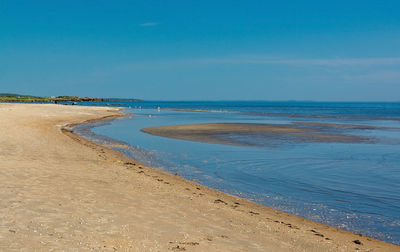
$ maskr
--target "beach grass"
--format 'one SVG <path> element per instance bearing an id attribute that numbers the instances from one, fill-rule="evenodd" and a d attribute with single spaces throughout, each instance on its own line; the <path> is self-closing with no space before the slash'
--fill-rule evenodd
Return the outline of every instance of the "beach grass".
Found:
<path id="1" fill-rule="evenodd" d="M 77 101 L 75 102 L 82 101 L 104 101 L 104 99 L 102 98 L 83 97 L 75 96 L 68 96 L 46 97 L 42 97 L 26 95 L 10 94 L 0 94 L 0 102 L 49 102 L 47 103 L 54 102 L 71 102 Z"/>

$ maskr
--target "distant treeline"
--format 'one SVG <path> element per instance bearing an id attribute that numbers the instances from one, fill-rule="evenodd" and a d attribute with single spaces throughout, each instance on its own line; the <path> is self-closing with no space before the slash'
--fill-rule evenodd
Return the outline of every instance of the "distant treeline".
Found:
<path id="1" fill-rule="evenodd" d="M 137 101 L 141 101 L 137 99 L 131 99 L 109 98 L 96 98 L 90 97 L 68 96 L 47 97 L 43 97 L 33 96 L 27 95 L 9 94 L 5 93 L 0 93 L 0 101 L 7 102 L 62 102 L 105 102 L 128 101 L 133 102 Z"/>

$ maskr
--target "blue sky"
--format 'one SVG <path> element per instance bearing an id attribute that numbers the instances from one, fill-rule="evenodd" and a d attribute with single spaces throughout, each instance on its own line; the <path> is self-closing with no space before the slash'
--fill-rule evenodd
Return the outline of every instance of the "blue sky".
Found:
<path id="1" fill-rule="evenodd" d="M 70 1 L 64 0 L 36 1 L 0 0 L 0 92 L 9 92 L 47 96 L 58 95 L 71 95 L 109 97 L 132 97 L 155 100 L 307 100 L 333 101 L 400 101 L 400 1 L 201 1 L 175 0 L 155 1 L 100 1 Z"/>

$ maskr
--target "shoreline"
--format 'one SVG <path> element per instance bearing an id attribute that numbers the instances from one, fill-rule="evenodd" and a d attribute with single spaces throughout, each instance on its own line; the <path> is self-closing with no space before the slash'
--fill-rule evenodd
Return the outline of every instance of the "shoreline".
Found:
<path id="1" fill-rule="evenodd" d="M 246 204 L 251 205 L 255 208 L 261 207 L 262 208 L 264 207 L 268 209 L 268 211 L 273 211 L 279 215 L 285 215 L 295 217 L 318 224 L 319 225 L 324 225 L 331 228 L 336 229 L 339 231 L 348 232 L 356 235 L 361 237 L 365 237 L 369 239 L 373 239 L 380 242 L 388 242 L 383 241 L 360 234 L 358 234 L 328 225 L 324 224 L 296 215 L 291 214 L 277 209 L 254 202 L 245 198 L 243 198 L 227 193 L 221 191 L 210 187 L 199 184 L 195 181 L 189 180 L 178 175 L 174 175 L 165 171 L 149 166 L 144 165 L 140 162 L 130 157 L 125 154 L 113 149 L 103 145 L 95 143 L 80 136 L 76 134 L 72 131 L 70 131 L 71 137 L 76 138 L 84 139 L 92 144 L 107 148 L 111 151 L 116 152 L 122 155 L 121 159 L 122 158 L 126 159 L 144 167 L 154 170 L 156 173 L 159 172 L 163 175 L 171 175 L 179 178 L 189 183 L 194 183 L 197 187 L 199 186 L 212 191 L 213 193 L 222 194 L 227 194 L 224 196 L 232 197 L 234 201 L 241 200 L 246 201 Z M 135 116 L 131 114 L 125 114 L 127 115 L 115 116 L 109 116 L 102 118 L 91 120 L 86 121 L 78 124 L 74 124 L 72 127 L 79 125 L 86 124 L 108 120 L 112 121 L 117 118 L 129 116 Z M 173 125 L 171 126 L 166 126 L 152 127 L 147 129 L 160 128 L 171 127 L 184 126 L 188 125 Z M 178 137 L 165 136 L 161 134 L 155 134 L 142 130 L 143 132 L 154 135 L 174 138 L 181 139 Z M 291 224 L 284 223 L 282 220 L 281 224 L 290 226 Z M 196 141 L 196 140 L 182 138 L 183 140 Z M 310 230 L 312 232 L 319 236 L 319 234 Z M 251 215 L 258 215 L 256 212 Z M 69 133 L 64 132 L 65 135 Z M 92 128 L 97 126 L 94 126 L 89 128 Z M 203 142 L 209 142 L 208 140 Z M 225 203 L 219 201 L 219 203 Z M 354 126 L 353 124 L 349 126 Z"/>
<path id="2" fill-rule="evenodd" d="M 113 215 L 115 219 L 120 219 L 121 226 L 115 227 L 110 223 L 104 226 L 91 223 L 97 235 L 91 238 L 94 248 L 110 249 L 118 245 L 122 248 L 134 248 L 138 251 L 145 251 L 152 248 L 161 250 L 190 251 L 335 251 L 353 251 L 357 248 L 361 251 L 399 251 L 399 246 L 338 229 L 277 210 L 203 186 L 175 175 L 144 165 L 126 156 L 122 153 L 89 141 L 73 133 L 71 129 L 74 125 L 129 115 L 123 114 L 115 108 L 85 107 L 75 107 L 71 110 L 79 110 L 89 114 L 78 117 L 68 115 L 68 119 L 59 116 L 56 105 L 43 105 L 51 108 L 52 117 L 60 117 L 60 121 L 70 121 L 63 125 L 58 125 L 53 122 L 47 122 L 52 128 L 59 127 L 57 131 L 52 132 L 53 137 L 67 136 L 70 141 L 55 141 L 55 143 L 72 147 L 65 160 L 79 169 L 71 169 L 84 177 L 92 178 L 79 186 L 90 191 L 96 202 L 101 201 Z M 86 219 L 94 215 L 102 219 L 102 214 L 88 205 Z M 63 164 L 58 164 L 59 160 L 50 158 L 39 163 L 38 170 L 50 160 L 64 169 L 70 168 Z M 64 245 L 69 248 L 90 248 L 77 245 L 72 240 Z M 16 227 L 5 233 L 8 237 L 21 232 Z M 120 227 L 132 222 L 136 223 L 128 231 Z M 7 162 L 0 154 L 0 167 L 7 167 Z M 112 236 L 98 230 L 115 230 Z M 3 246 L 1 240 L 4 235 L 3 229 L 0 229 L 0 249 Z M 122 207 L 142 214 L 139 215 L 119 209 Z M 49 218 L 49 222 L 57 224 L 60 218 Z M 91 168 L 88 172 L 80 168 L 89 164 Z M 9 105 L 14 108 L 33 105 Z M 36 112 L 39 117 L 43 111 L 40 107 Z M 124 232 L 131 233 L 130 239 L 123 235 Z M 120 199 L 115 199 L 110 195 L 121 195 Z M 60 170 L 56 169 L 51 176 L 56 176 Z M 103 182 L 99 186 L 99 182 L 92 182 L 93 178 Z M 77 211 L 76 207 L 71 207 L 70 212 Z M 24 243 L 14 239 L 21 247 Z M 42 135 L 51 134 L 39 130 Z M 80 154 L 84 161 L 76 159 Z M 62 108 L 69 112 L 70 106 Z M 0 102 L 0 111 L 5 106 Z M 50 143 L 48 148 L 55 148 Z M 71 178 L 72 173 L 64 178 Z M 27 234 L 26 239 L 33 238 Z M 97 109 L 98 114 L 91 112 Z M 24 136 L 13 136 L 17 139 Z M 61 210 L 57 209 L 51 209 L 56 212 Z M 113 208 L 114 203 L 119 208 Z M 36 248 L 46 248 L 37 245 Z M 42 117 L 38 121 L 45 121 Z M 19 160 L 24 163 L 23 157 Z M 58 195 L 52 195 L 52 199 Z"/>

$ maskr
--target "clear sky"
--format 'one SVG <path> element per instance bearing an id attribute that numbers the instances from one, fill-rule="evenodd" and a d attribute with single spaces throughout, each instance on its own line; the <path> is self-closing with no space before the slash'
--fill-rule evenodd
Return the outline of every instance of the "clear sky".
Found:
<path id="1" fill-rule="evenodd" d="M 106 97 L 131 97 L 154 100 L 292 100 L 355 101 L 400 101 L 400 1 L 392 0 L 278 1 L 217 1 L 166 0 L 162 1 L 96 0 L 58 0 L 40 1 L 0 0 L 0 92 L 28 94 L 47 96 L 60 95 L 72 95 Z"/>

